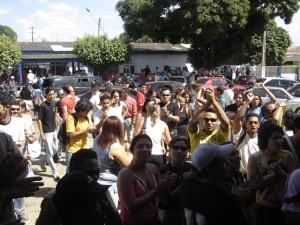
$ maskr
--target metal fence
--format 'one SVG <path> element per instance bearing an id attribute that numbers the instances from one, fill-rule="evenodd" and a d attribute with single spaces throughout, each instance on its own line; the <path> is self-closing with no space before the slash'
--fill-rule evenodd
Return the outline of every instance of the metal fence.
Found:
<path id="1" fill-rule="evenodd" d="M 286 78 L 299 80 L 299 66 L 295 66 L 291 65 L 292 66 L 265 66 L 265 77 L 281 77 Z M 262 66 L 250 66 L 250 75 L 251 75 L 257 78 L 261 78 L 261 72 L 262 74 L 261 67 Z M 235 72 L 237 68 L 240 68 L 241 72 L 240 74 L 243 74 L 244 71 L 244 74 L 246 70 L 246 66 L 232 65 L 230 65 L 230 66 L 233 71 L 233 77 L 235 77 Z"/>

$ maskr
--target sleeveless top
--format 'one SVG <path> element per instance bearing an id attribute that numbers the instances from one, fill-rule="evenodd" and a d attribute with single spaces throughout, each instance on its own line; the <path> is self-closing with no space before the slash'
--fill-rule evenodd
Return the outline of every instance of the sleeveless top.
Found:
<path id="1" fill-rule="evenodd" d="M 122 167 L 118 164 L 118 162 L 109 158 L 110 148 L 115 145 L 120 143 L 119 142 L 119 141 L 116 142 L 111 145 L 106 147 L 107 148 L 100 148 L 97 143 L 99 138 L 99 134 L 95 139 L 94 141 L 93 150 L 97 153 L 100 170 L 99 181 L 100 184 L 107 185 L 111 185 L 115 183 L 116 183 L 118 174 Z"/>
<path id="2" fill-rule="evenodd" d="M 256 193 L 256 202 L 261 205 L 271 207 L 279 207 L 281 206 L 284 195 L 284 190 L 285 182 L 280 181 L 273 177 L 272 182 L 272 183 L 258 189 Z M 286 172 L 287 172 L 288 157 L 289 155 L 288 151 L 282 150 L 280 150 L 276 158 L 271 160 L 267 158 L 267 157 L 263 155 L 262 151 L 257 152 L 253 154 L 255 158 L 257 167 L 258 168 L 258 172 L 264 176 L 268 175 L 268 169 L 269 165 L 275 161 L 281 160 L 281 169 Z"/>
<path id="3" fill-rule="evenodd" d="M 163 154 L 161 150 L 162 150 L 162 139 L 164 132 L 165 125 L 166 123 L 158 119 L 156 123 L 152 128 L 151 123 L 151 119 L 152 118 L 148 117 L 146 123 L 146 134 L 151 138 L 153 146 L 152 149 L 152 155 L 161 155 Z"/>
<path id="4" fill-rule="evenodd" d="M 158 211 L 155 200 L 154 200 L 147 205 L 141 209 L 134 213 L 130 213 L 126 208 L 122 200 L 121 196 L 119 196 L 120 201 L 121 205 L 121 210 L 120 214 L 122 218 L 123 222 L 124 225 L 150 225 L 159 224 L 158 213 Z M 150 191 L 141 179 L 128 169 L 127 170 L 137 179 L 135 179 L 133 184 L 135 193 L 137 198 L 147 195 Z M 152 172 L 148 169 L 148 170 L 151 174 L 152 178 L 154 182 L 154 187 L 156 187 L 157 183 L 157 179 Z"/>

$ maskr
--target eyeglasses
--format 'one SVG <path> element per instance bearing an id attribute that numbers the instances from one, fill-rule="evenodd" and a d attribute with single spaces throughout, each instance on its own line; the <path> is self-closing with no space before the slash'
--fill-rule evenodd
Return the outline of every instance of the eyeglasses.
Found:
<path id="1" fill-rule="evenodd" d="M 215 118 L 205 118 L 203 119 L 207 124 L 210 120 L 212 122 L 216 122 L 218 120 Z"/>
<path id="2" fill-rule="evenodd" d="M 188 147 L 182 146 L 177 146 L 176 145 L 172 146 L 172 149 L 175 150 L 179 150 L 180 149 L 182 151 L 187 151 L 188 149 Z"/>
<path id="3" fill-rule="evenodd" d="M 162 94 L 163 97 L 167 97 L 171 95 L 169 94 Z"/>
<path id="4" fill-rule="evenodd" d="M 11 111 L 19 111 L 21 109 L 19 108 L 11 108 Z"/>

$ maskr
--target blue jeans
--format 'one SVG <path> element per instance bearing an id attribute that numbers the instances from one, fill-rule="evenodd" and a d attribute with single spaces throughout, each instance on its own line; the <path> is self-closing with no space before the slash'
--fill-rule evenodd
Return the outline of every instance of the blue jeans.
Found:
<path id="1" fill-rule="evenodd" d="M 70 160 L 72 156 L 72 153 L 71 153 L 67 151 L 66 152 L 66 162 L 67 168 L 66 169 L 66 173 L 69 173 L 69 168 Z"/>
<path id="2" fill-rule="evenodd" d="M 51 169 L 53 175 L 58 174 L 58 171 L 53 160 L 53 155 L 57 152 L 58 148 L 58 146 L 57 135 L 55 131 L 54 132 L 46 133 L 44 133 L 45 137 L 45 145 L 46 153 L 45 157 L 41 158 L 40 161 L 41 164 L 45 164 L 47 160 Z"/>
<path id="3" fill-rule="evenodd" d="M 24 215 L 25 213 L 25 198 L 23 197 L 24 198 L 20 198 L 14 199 L 13 203 L 14 207 L 14 210 L 16 214 L 18 217 Z"/>

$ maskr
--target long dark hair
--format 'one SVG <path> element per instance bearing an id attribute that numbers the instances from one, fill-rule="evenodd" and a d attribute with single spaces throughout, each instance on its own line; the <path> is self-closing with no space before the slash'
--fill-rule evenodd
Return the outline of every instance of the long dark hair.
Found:
<path id="1" fill-rule="evenodd" d="M 123 127 L 121 121 L 118 117 L 114 116 L 110 116 L 105 119 L 105 120 L 102 127 L 102 130 L 97 143 L 99 147 L 104 148 L 113 143 L 113 140 L 117 137 L 121 145 L 124 145 L 124 134 Z"/>

